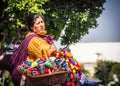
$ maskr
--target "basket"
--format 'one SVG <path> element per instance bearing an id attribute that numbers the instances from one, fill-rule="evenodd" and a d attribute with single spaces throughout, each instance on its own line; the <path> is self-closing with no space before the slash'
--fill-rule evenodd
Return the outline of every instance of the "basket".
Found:
<path id="1" fill-rule="evenodd" d="M 51 86 L 64 83 L 68 75 L 68 71 L 60 71 L 58 72 L 53 73 L 49 74 L 45 74 L 41 75 L 40 76 L 35 78 L 31 77 L 27 77 L 27 80 L 26 78 L 27 82 L 27 84 L 26 82 L 27 86 Z"/>

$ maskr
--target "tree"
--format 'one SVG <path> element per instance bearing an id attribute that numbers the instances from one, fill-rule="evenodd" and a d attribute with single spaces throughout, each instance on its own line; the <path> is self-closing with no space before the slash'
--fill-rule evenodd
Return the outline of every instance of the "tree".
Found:
<path id="1" fill-rule="evenodd" d="M 102 53 L 96 52 L 96 54 L 98 58 L 99 61 L 101 54 L 102 56 Z"/>
<path id="2" fill-rule="evenodd" d="M 78 42 L 84 35 L 88 34 L 90 28 L 94 28 L 97 27 L 97 20 L 96 20 L 100 15 L 104 9 L 103 4 L 104 4 L 106 0 L 1 0 L 0 3 L 0 10 L 1 8 L 0 15 L 0 33 L 1 43 L 8 43 L 19 40 L 22 40 L 26 30 L 25 31 L 26 25 L 26 20 L 25 20 L 27 15 L 32 12 L 37 12 L 42 14 L 45 16 L 46 28 L 51 35 L 53 35 L 56 40 L 57 40 L 61 37 L 61 44 L 66 45 L 67 45 Z M 61 30 L 62 32 L 64 28 L 64 33 L 61 35 Z M 21 36 L 21 32 L 24 32 L 24 34 Z"/>
<path id="3" fill-rule="evenodd" d="M 94 76 L 97 78 L 98 78 L 103 81 L 103 84 L 107 84 L 108 82 L 113 81 L 113 74 L 117 74 L 117 77 L 120 78 L 119 69 L 120 71 L 120 63 L 117 62 L 107 61 L 106 60 L 104 61 L 101 60 L 97 62 L 97 66 L 95 68 L 95 72 Z"/>
<path id="4" fill-rule="evenodd" d="M 44 13 L 44 9 L 42 7 L 43 4 L 49 0 L 0 0 L 0 33 L 1 45 L 5 44 L 6 42 L 7 44 L 15 41 L 18 42 L 21 40 L 22 40 L 23 37 L 25 33 L 24 31 L 25 31 L 25 23 L 26 19 L 25 21 L 27 15 L 32 12 Z M 24 34 L 21 35 L 21 32 L 24 32 Z"/>
<path id="5" fill-rule="evenodd" d="M 116 82 L 116 86 L 120 86 L 120 71 L 119 73 L 120 69 L 120 63 L 116 63 L 116 64 L 112 66 L 111 73 L 112 75 L 116 74 L 117 76 L 118 81 L 113 80 Z"/>
<path id="6" fill-rule="evenodd" d="M 90 28 L 94 28 L 98 25 L 96 20 L 100 15 L 102 12 L 104 8 L 103 9 L 103 5 L 105 1 L 106 0 L 50 0 L 50 2 L 45 3 L 44 8 L 46 13 L 45 16 L 50 18 L 46 18 L 48 29 L 48 30 L 51 34 L 55 35 L 55 38 L 58 39 L 60 36 L 60 34 L 64 27 L 64 32 L 61 37 L 61 44 L 66 45 L 68 45 L 74 43 L 79 42 L 82 37 L 87 34 L 88 34 Z M 58 34 L 57 37 L 56 34 L 57 34 Z M 50 26 L 50 30 L 49 28 Z"/>

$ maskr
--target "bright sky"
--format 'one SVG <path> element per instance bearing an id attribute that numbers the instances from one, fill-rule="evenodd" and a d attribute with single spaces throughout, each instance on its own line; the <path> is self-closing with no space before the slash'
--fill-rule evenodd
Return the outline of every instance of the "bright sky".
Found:
<path id="1" fill-rule="evenodd" d="M 106 3 L 104 5 L 105 9 L 101 15 L 98 19 L 98 23 L 99 25 L 96 29 L 92 29 L 90 30 L 88 35 L 84 36 L 82 40 L 80 41 L 85 42 L 120 42 L 120 10 L 119 8 L 120 4 L 120 0 L 106 0 Z"/>

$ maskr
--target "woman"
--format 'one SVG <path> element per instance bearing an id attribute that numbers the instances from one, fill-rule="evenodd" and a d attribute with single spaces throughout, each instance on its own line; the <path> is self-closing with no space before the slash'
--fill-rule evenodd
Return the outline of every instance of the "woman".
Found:
<path id="1" fill-rule="evenodd" d="M 15 86 L 19 86 L 20 85 L 20 81 L 22 76 L 21 76 L 19 72 L 18 74 L 17 67 L 17 66 L 21 64 L 22 62 L 26 60 L 29 61 L 34 61 L 39 58 L 42 58 L 47 56 L 48 57 L 52 55 L 55 50 L 56 52 L 56 46 L 54 45 L 52 37 L 48 35 L 46 35 L 47 31 L 45 29 L 45 24 L 43 18 L 43 16 L 39 14 L 35 13 L 31 13 L 28 17 L 27 20 L 29 31 L 26 36 L 25 39 L 20 46 L 15 52 L 11 58 L 8 64 L 8 69 L 10 72 L 12 76 L 12 79 L 15 85 Z"/>
<path id="2" fill-rule="evenodd" d="M 36 34 L 40 36 L 36 37 L 33 37 L 30 41 L 28 45 L 28 51 L 27 60 L 31 60 L 34 61 L 38 58 L 40 58 L 45 57 L 45 53 L 48 55 L 46 56 L 51 56 L 51 55 L 55 50 L 56 52 L 56 48 L 53 42 L 50 42 L 54 40 L 52 40 L 49 42 L 48 40 L 50 39 L 46 40 L 45 41 L 45 37 L 47 38 L 48 36 L 46 37 L 47 36 L 44 36 L 47 32 L 45 29 L 45 25 L 42 15 L 38 14 L 33 13 L 35 14 L 30 14 L 30 15 L 27 20 L 28 22 L 28 27 L 30 31 L 26 36 L 26 37 L 32 34 Z"/>

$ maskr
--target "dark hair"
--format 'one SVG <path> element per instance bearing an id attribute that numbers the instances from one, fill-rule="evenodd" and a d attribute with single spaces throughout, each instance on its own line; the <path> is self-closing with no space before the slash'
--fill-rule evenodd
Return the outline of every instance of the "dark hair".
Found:
<path id="1" fill-rule="evenodd" d="M 44 20 L 43 16 L 41 14 L 35 13 L 31 13 L 27 18 L 28 29 L 31 31 L 33 30 L 31 28 L 34 24 L 35 20 L 39 17 L 40 17 Z"/>

